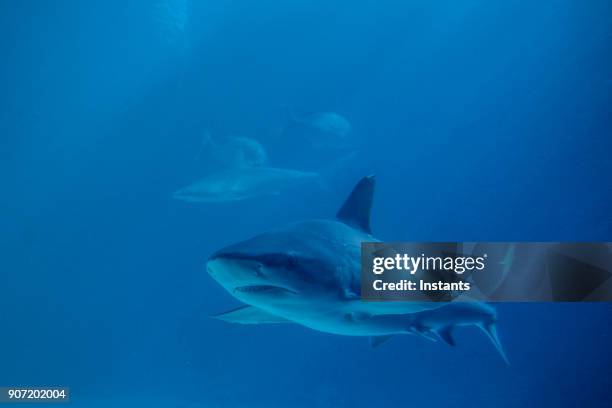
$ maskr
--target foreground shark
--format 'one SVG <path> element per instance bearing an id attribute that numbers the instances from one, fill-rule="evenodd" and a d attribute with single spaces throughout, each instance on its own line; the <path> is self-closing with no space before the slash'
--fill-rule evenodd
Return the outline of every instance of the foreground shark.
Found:
<path id="1" fill-rule="evenodd" d="M 336 219 L 298 222 L 230 246 L 215 253 L 208 259 L 207 268 L 210 275 L 233 296 L 247 305 L 215 317 L 225 321 L 245 324 L 296 323 L 312 329 L 333 334 L 370 337 L 372 346 L 377 346 L 396 334 L 413 334 L 432 340 L 440 339 L 454 346 L 452 331 L 457 326 L 475 325 L 486 333 L 506 362 L 508 362 L 496 332 L 496 314 L 493 308 L 481 303 L 471 302 L 438 303 L 434 302 L 365 302 L 360 299 L 360 243 L 366 241 L 377 241 L 371 234 L 369 221 L 374 189 L 374 176 L 367 176 L 359 182 L 337 214 Z"/>

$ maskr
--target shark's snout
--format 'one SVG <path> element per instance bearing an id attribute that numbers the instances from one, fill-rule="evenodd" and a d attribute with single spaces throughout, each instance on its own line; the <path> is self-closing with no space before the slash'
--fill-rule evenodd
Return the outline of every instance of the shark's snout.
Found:
<path id="1" fill-rule="evenodd" d="M 239 274 L 243 274 L 244 270 L 247 266 L 244 261 L 240 261 L 230 257 L 214 255 L 208 259 L 206 265 L 207 271 L 214 279 L 220 279 L 232 276 L 237 280 Z"/>
<path id="2" fill-rule="evenodd" d="M 211 256 L 207 262 L 206 267 L 208 274 L 233 295 L 244 301 L 251 299 L 276 298 L 288 295 L 294 295 L 298 293 L 292 286 L 278 277 L 277 271 L 257 258 L 249 256 L 244 253 L 239 253 L 226 250 L 221 250 Z"/>
<path id="3" fill-rule="evenodd" d="M 262 264 L 254 260 L 244 259 L 226 255 L 215 254 L 209 258 L 206 265 L 206 269 L 210 276 L 228 290 L 232 291 L 237 287 L 262 284 L 263 278 L 261 271 L 262 269 Z"/>

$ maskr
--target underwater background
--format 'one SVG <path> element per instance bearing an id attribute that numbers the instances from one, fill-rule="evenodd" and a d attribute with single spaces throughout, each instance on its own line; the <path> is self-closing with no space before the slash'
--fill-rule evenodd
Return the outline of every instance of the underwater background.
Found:
<path id="1" fill-rule="evenodd" d="M 457 331 L 457 348 L 402 335 L 372 351 L 365 338 L 334 336 L 291 325 L 234 326 L 208 317 L 239 305 L 203 270 L 207 256 L 221 247 L 291 221 L 333 216 L 357 180 L 366 174 L 377 174 L 377 188 L 371 222 L 374 235 L 383 240 L 428 241 L 612 241 L 612 4 L 609 0 L 409 1 L 204 1 L 187 0 L 35 1 L 0 3 L 0 181 L 0 272 L 0 386 L 59 385 L 72 388 L 71 406 L 216 407 L 357 407 L 368 406 L 465 407 L 612 407 L 612 304 L 498 304 L 499 333 L 512 365 L 506 366 L 486 338 L 474 327 Z M 244 200 L 213 203 L 186 202 L 172 198 L 173 192 L 214 170 L 198 153 L 205 134 L 248 136 L 265 146 L 271 166 L 322 172 L 324 181 Z M 351 122 L 349 159 L 336 166 L 327 151 L 299 147 L 304 143 L 287 130 L 288 112 L 336 112 Z"/>

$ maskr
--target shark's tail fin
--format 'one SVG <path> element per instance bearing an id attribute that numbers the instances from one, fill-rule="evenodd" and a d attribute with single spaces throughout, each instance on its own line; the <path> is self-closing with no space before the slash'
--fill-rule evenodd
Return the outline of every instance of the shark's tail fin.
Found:
<path id="1" fill-rule="evenodd" d="M 453 302 L 440 308 L 422 312 L 416 317 L 417 323 L 410 323 L 412 329 L 419 329 L 418 321 L 421 320 L 421 326 L 425 326 L 424 329 L 429 325 L 437 337 L 452 346 L 456 345 L 453 336 L 453 330 L 459 326 L 476 326 L 484 332 L 493 344 L 504 361 L 509 365 L 509 361 L 498 336 L 496 324 L 497 318 L 496 311 L 490 306 L 484 303 L 478 302 Z"/>
<path id="2" fill-rule="evenodd" d="M 485 323 L 477 325 L 489 338 L 503 359 L 506 363 L 506 364 L 510 365 L 509 361 L 500 341 L 498 335 L 496 326 L 494 322 L 489 323 Z"/>

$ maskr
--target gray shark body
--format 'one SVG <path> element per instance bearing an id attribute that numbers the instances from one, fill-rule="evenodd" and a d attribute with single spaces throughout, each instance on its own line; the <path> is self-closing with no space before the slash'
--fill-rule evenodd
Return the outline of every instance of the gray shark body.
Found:
<path id="1" fill-rule="evenodd" d="M 266 166 L 268 162 L 267 152 L 261 143 L 255 139 L 246 137 L 230 136 L 213 138 L 208 131 L 203 136 L 201 148 L 196 159 L 212 164 L 216 168 L 223 168 L 227 169 Z"/>
<path id="2" fill-rule="evenodd" d="M 314 146 L 318 148 L 346 149 L 352 146 L 353 142 L 350 137 L 351 131 L 351 124 L 345 117 L 333 112 L 318 112 L 297 116 L 289 111 L 289 124 L 286 130 L 301 130 L 295 135 L 305 138 Z M 294 132 L 288 132 L 290 135 Z"/>
<path id="3" fill-rule="evenodd" d="M 279 168 L 258 166 L 260 167 L 247 167 L 233 168 L 221 170 L 208 175 L 190 185 L 175 192 L 172 198 L 190 202 L 225 202 L 238 201 L 260 196 L 271 195 L 276 195 L 291 188 L 299 187 L 309 183 L 317 183 L 319 179 L 318 173 Z"/>
<path id="4" fill-rule="evenodd" d="M 339 114 L 332 112 L 319 112 L 306 115 L 299 119 L 298 122 L 305 126 L 308 126 L 319 131 L 335 135 L 343 138 L 347 137 L 351 130 L 351 126 L 348 120 Z"/>
<path id="5" fill-rule="evenodd" d="M 370 232 L 369 217 L 374 188 L 374 177 L 365 177 L 355 188 L 339 212 L 336 219 L 298 222 L 222 249 L 211 256 L 206 264 L 209 274 L 234 297 L 248 305 L 216 316 L 221 320 L 246 324 L 279 323 L 295 323 L 323 332 L 342 335 L 371 337 L 374 347 L 396 334 L 414 334 L 432 340 L 440 339 L 454 345 L 451 332 L 456 326 L 474 325 L 484 329 L 504 357 L 495 329 L 496 314 L 492 308 L 481 303 L 389 302 L 365 302 L 360 299 L 360 246 L 362 242 L 376 241 Z"/>

